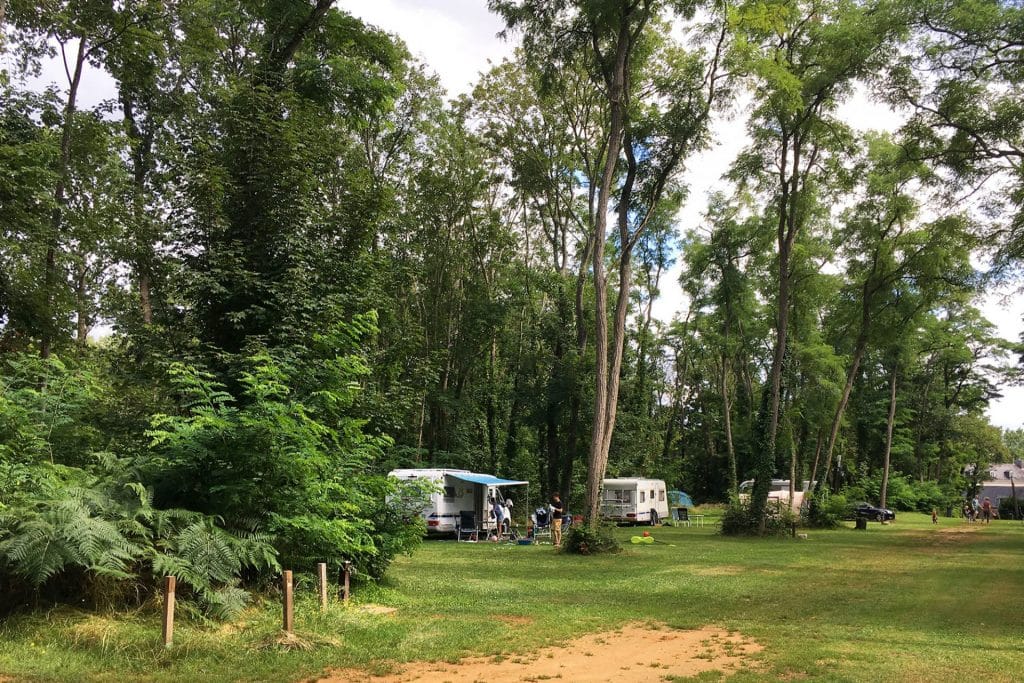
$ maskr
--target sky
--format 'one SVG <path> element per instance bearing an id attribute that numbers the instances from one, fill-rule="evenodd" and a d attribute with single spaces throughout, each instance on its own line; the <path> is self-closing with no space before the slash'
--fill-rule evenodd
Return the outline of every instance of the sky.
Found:
<path id="1" fill-rule="evenodd" d="M 486 0 L 337 0 L 340 8 L 402 39 L 413 54 L 434 70 L 451 98 L 469 92 L 483 72 L 512 54 L 516 41 L 497 38 L 504 25 L 500 18 L 488 11 Z M 714 147 L 692 159 L 685 177 L 690 199 L 679 216 L 681 233 L 698 225 L 708 192 L 727 188 L 721 177 L 747 141 L 741 117 L 715 121 Z M 1024 297 L 1007 289 L 988 292 L 981 304 L 983 314 L 995 324 L 1001 337 L 1018 341 L 1024 328 Z M 858 93 L 841 111 L 853 127 L 895 129 L 900 123 L 899 114 L 869 103 L 863 93 Z M 1024 427 L 1024 387 L 1002 387 L 1003 397 L 991 403 L 988 413 L 994 424 L 1009 428 Z M 687 308 L 678 280 L 681 268 L 678 264 L 662 278 L 660 297 L 653 307 L 655 317 L 667 322 Z M 81 89 L 81 105 L 89 107 L 114 96 L 113 83 L 93 68 L 85 73 Z M 66 82 L 61 67 L 52 62 L 36 82 L 41 87 L 53 82 Z"/>

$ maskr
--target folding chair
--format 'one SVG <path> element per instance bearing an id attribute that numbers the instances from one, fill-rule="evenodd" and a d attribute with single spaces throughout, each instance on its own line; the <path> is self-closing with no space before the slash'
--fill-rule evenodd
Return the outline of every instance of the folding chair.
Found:
<path id="1" fill-rule="evenodd" d="M 531 520 L 533 527 L 533 538 L 536 543 L 542 537 L 546 537 L 550 540 L 552 535 L 551 530 L 551 516 L 549 511 L 545 508 L 537 508 L 534 514 L 531 515 Z"/>
<path id="2" fill-rule="evenodd" d="M 675 509 L 676 519 L 681 525 L 685 524 L 687 527 L 691 526 L 691 522 L 689 516 L 688 509 L 684 507 Z"/>
<path id="3" fill-rule="evenodd" d="M 459 516 L 459 523 L 457 529 L 457 541 L 461 541 L 465 540 L 472 541 L 477 541 L 479 536 L 479 528 L 478 528 L 475 515 L 473 511 L 460 511 Z"/>

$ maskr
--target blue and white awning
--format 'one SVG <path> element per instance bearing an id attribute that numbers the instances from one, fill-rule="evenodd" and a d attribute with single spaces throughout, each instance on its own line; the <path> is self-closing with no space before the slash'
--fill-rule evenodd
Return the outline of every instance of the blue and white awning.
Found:
<path id="1" fill-rule="evenodd" d="M 492 475 L 468 472 L 448 472 L 445 476 L 465 482 L 490 486 L 508 486 L 525 485 L 529 482 L 522 481 L 502 479 Z"/>

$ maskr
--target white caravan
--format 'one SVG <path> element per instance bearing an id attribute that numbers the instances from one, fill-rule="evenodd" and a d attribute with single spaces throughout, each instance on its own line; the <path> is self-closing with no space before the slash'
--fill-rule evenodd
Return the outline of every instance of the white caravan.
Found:
<path id="1" fill-rule="evenodd" d="M 769 489 L 768 500 L 768 505 L 780 511 L 788 503 L 794 513 L 800 512 L 806 494 L 811 486 L 811 482 L 806 480 L 802 481 L 802 486 L 795 487 L 793 501 L 789 501 L 790 480 L 772 479 Z M 745 503 L 749 502 L 751 492 L 754 484 L 754 480 L 745 480 L 739 486 L 739 500 Z"/>
<path id="2" fill-rule="evenodd" d="M 420 515 L 426 522 L 428 534 L 450 534 L 456 532 L 461 512 L 473 512 L 483 529 L 492 529 L 496 525 L 490 514 L 490 500 L 496 497 L 500 500 L 506 500 L 500 487 L 522 485 L 528 482 L 499 479 L 492 475 L 476 473 L 461 469 L 446 469 L 397 469 L 390 472 L 389 476 L 405 481 L 418 480 L 429 482 L 436 489 L 422 501 L 423 507 Z"/>
<path id="3" fill-rule="evenodd" d="M 615 478 L 603 480 L 601 499 L 601 514 L 603 519 L 619 523 L 646 524 L 655 525 L 660 521 L 669 519 L 669 506 L 666 483 L 662 480 L 639 478 Z"/>

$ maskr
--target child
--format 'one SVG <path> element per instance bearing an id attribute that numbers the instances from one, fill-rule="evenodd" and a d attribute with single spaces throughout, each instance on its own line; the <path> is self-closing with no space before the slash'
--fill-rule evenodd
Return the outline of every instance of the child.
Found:
<path id="1" fill-rule="evenodd" d="M 932 523 L 937 525 L 938 521 L 938 515 L 937 508 L 933 508 L 931 512 Z"/>

